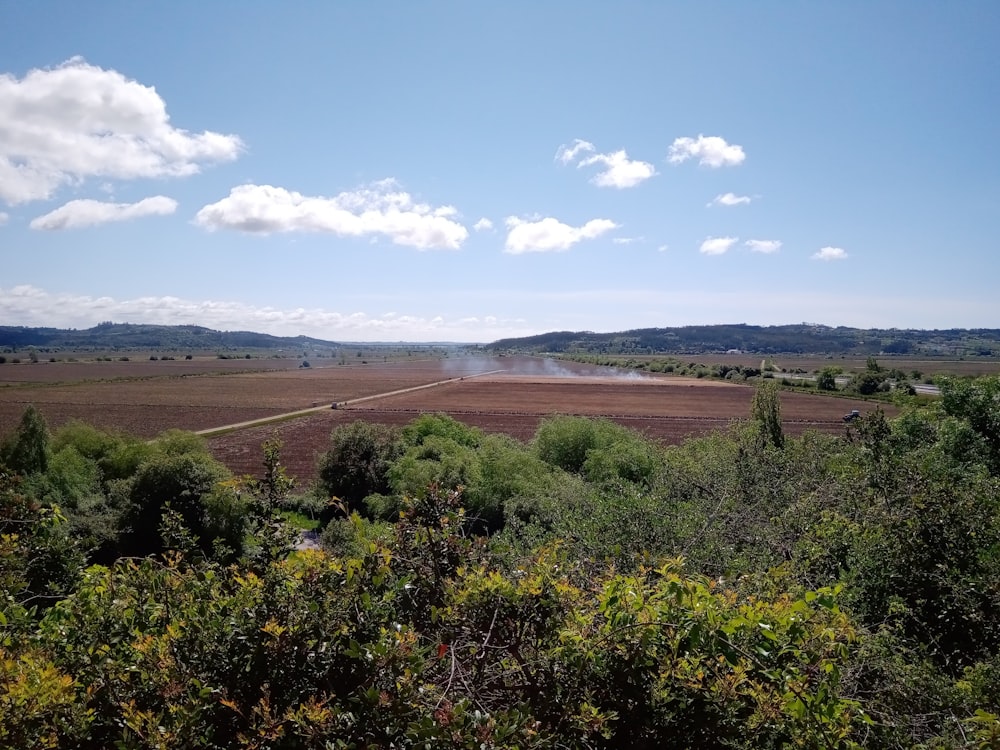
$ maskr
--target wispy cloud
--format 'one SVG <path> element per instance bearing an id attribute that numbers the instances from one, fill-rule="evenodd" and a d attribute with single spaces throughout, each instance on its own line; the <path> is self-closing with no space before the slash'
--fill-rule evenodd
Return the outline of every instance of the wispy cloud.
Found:
<path id="1" fill-rule="evenodd" d="M 575 160 L 580 153 L 587 152 L 594 152 L 595 148 L 592 143 L 577 138 L 570 146 L 561 145 L 557 151 L 555 159 L 566 165 Z"/>
<path id="2" fill-rule="evenodd" d="M 494 227 L 493 223 L 489 218 L 483 217 L 478 220 L 473 226 L 473 229 L 478 232 L 490 230 Z"/>
<path id="3" fill-rule="evenodd" d="M 0 121 L 3 135 L 0 139 L 0 198 L 11 205 L 49 198 L 62 186 L 93 178 L 128 180 L 140 178 L 178 177 L 198 173 L 204 164 L 235 159 L 244 147 L 239 137 L 208 131 L 195 133 L 172 126 L 165 103 L 153 87 L 140 84 L 118 72 L 91 65 L 76 57 L 56 68 L 31 70 L 20 80 L 9 74 L 0 74 Z"/>
<path id="4" fill-rule="evenodd" d="M 811 256 L 812 259 L 822 261 L 836 261 L 843 260 L 848 258 L 848 254 L 844 249 L 837 247 L 832 247 L 828 246 L 822 248 Z"/>
<path id="5" fill-rule="evenodd" d="M 9 215 L 8 214 L 4 212 L 0 212 L 0 226 L 1 226 L 7 223 L 9 219 Z"/>
<path id="6" fill-rule="evenodd" d="M 31 221 L 30 228 L 37 230 L 54 230 L 75 229 L 115 222 L 125 221 L 141 217 L 155 215 L 171 215 L 177 210 L 177 201 L 164 196 L 154 196 L 131 204 L 106 202 L 88 199 L 71 201 L 60 207 Z"/>
<path id="7" fill-rule="evenodd" d="M 669 245 L 665 244 L 661 244 L 663 245 L 658 246 L 657 250 L 662 253 L 668 251 L 669 249 Z"/>
<path id="8" fill-rule="evenodd" d="M 219 330 L 248 330 L 286 336 L 306 335 L 329 340 L 368 341 L 452 341 L 484 342 L 506 337 L 536 334 L 538 329 L 529 329 L 523 319 L 506 317 L 489 312 L 451 317 L 443 315 L 412 315 L 390 312 L 380 314 L 312 308 L 283 309 L 222 300 L 192 300 L 169 296 L 150 296 L 131 299 L 50 293 L 34 286 L 24 285 L 6 289 L 0 288 L 0 319 L 28 326 L 50 326 L 66 328 L 86 328 L 107 320 L 169 325 L 178 324 L 200 325 Z"/>
<path id="9" fill-rule="evenodd" d="M 258 234 L 281 232 L 326 232 L 342 236 L 363 237 L 387 236 L 395 244 L 425 249 L 437 248 L 459 249 L 468 236 L 468 230 L 452 218 L 458 213 L 453 206 L 434 207 L 417 202 L 392 179 L 386 179 L 353 191 L 343 192 L 333 197 L 310 197 L 279 187 L 249 184 L 233 188 L 228 197 L 202 208 L 196 215 L 195 223 L 208 230 L 229 229 Z"/>
<path id="10" fill-rule="evenodd" d="M 627 245 L 637 243 L 644 241 L 644 237 L 638 236 L 640 237 L 617 237 L 612 239 L 613 244 L 620 245 Z"/>
<path id="11" fill-rule="evenodd" d="M 730 206 L 745 205 L 751 203 L 752 199 L 750 196 L 743 196 L 737 195 L 731 192 L 717 195 L 713 200 L 706 205 L 706 207 L 721 206 L 732 207 Z"/>
<path id="12" fill-rule="evenodd" d="M 699 135 L 697 139 L 689 137 L 682 137 L 675 139 L 669 150 L 669 163 L 678 164 L 691 159 L 697 159 L 699 164 L 714 168 L 739 165 L 745 160 L 745 154 L 741 146 L 727 143 L 725 139 L 717 136 L 709 136 Z"/>
<path id="13" fill-rule="evenodd" d="M 766 254 L 778 252 L 782 246 L 782 242 L 777 240 L 758 240 L 752 239 L 747 241 L 743 244 L 751 249 L 751 251 Z"/>
<path id="14" fill-rule="evenodd" d="M 506 225 L 509 230 L 505 245 L 505 253 L 520 254 L 528 252 L 540 252 L 563 251 L 585 239 L 593 239 L 618 227 L 616 223 L 607 219 L 592 219 L 580 227 L 573 227 L 550 217 L 535 221 L 527 221 L 511 216 L 506 219 Z"/>
<path id="15" fill-rule="evenodd" d="M 564 164 L 576 161 L 578 168 L 601 164 L 606 168 L 590 179 L 596 186 L 622 189 L 636 186 L 655 175 L 656 171 L 652 164 L 639 160 L 630 159 L 624 149 L 609 153 L 595 153 L 595 146 L 587 141 L 576 139 L 571 146 L 560 146 L 556 154 L 556 160 Z M 584 153 L 592 154 L 584 158 L 578 158 Z"/>
<path id="16" fill-rule="evenodd" d="M 738 241 L 738 237 L 707 237 L 700 245 L 699 252 L 708 255 L 719 255 L 724 254 L 734 246 Z"/>

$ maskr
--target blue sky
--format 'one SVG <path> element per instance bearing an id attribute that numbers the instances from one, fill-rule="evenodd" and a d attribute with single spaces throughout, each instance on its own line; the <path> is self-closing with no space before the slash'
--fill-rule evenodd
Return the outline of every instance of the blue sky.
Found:
<path id="1" fill-rule="evenodd" d="M 554 330 L 607 330 L 706 323 L 819 323 L 868 327 L 1000 327 L 998 228 L 1000 202 L 1000 5 L 992 0 L 819 3 L 761 2 L 530 3 L 0 2 L 0 325 L 87 327 L 101 321 L 179 323 L 356 341 L 482 341 Z"/>

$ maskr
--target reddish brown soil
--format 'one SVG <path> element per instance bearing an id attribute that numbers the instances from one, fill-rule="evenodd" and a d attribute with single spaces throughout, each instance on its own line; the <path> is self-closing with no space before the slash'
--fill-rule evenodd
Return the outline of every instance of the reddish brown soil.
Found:
<path id="1" fill-rule="evenodd" d="M 221 359 L 215 357 L 198 357 L 191 360 L 178 359 L 153 361 L 133 358 L 126 362 L 115 360 L 110 362 L 91 360 L 29 363 L 24 361 L 15 365 L 9 361 L 11 356 L 7 355 L 8 362 L 0 366 L 0 383 L 26 384 L 31 383 L 68 383 L 89 380 L 97 381 L 114 379 L 244 372 L 298 369 L 302 360 L 297 358 Z"/>
<path id="2" fill-rule="evenodd" d="M 315 476 L 316 457 L 325 450 L 330 431 L 336 426 L 358 420 L 401 426 L 422 413 L 443 412 L 490 433 L 505 433 L 522 440 L 530 439 L 545 416 L 552 414 L 571 414 L 610 418 L 666 444 L 676 444 L 688 437 L 727 427 L 733 420 L 748 417 L 753 393 L 752 387 L 710 381 L 678 378 L 602 379 L 585 377 L 548 379 L 503 375 L 469 379 L 409 393 L 385 397 L 335 411 L 320 413 L 277 425 L 262 426 L 210 439 L 212 452 L 238 473 L 256 473 L 261 460 L 260 443 L 274 434 L 284 440 L 284 460 L 289 473 L 306 482 Z M 855 408 L 865 411 L 875 408 L 870 403 L 791 392 L 781 393 L 783 424 L 788 435 L 799 435 L 809 428 L 838 434 L 844 431 L 843 414 Z"/>
<path id="3" fill-rule="evenodd" d="M 0 435 L 12 429 L 28 404 L 34 404 L 53 428 L 73 418 L 105 428 L 119 429 L 148 438 L 170 428 L 201 430 L 338 401 L 353 399 L 484 371 L 481 360 L 447 359 L 340 366 L 332 365 L 249 373 L 189 372 L 178 366 L 176 374 L 147 375 L 155 365 L 190 365 L 191 362 L 83 363 L 20 365 L 14 367 L 41 374 L 62 368 L 59 380 L 0 385 Z M 103 364 L 114 368 L 118 375 L 111 379 L 94 380 L 89 373 L 103 371 Z"/>
<path id="4" fill-rule="evenodd" d="M 16 369 L 24 383 L 12 377 L 0 383 L 0 436 L 12 430 L 27 404 L 33 403 L 54 429 L 72 418 L 150 438 L 169 428 L 202 430 L 335 402 L 343 402 L 447 380 L 434 387 L 358 402 L 336 410 L 326 410 L 279 423 L 238 430 L 209 440 L 210 450 L 238 474 L 259 471 L 262 442 L 274 433 L 284 440 L 284 463 L 300 483 L 311 480 L 332 428 L 358 419 L 399 426 L 426 412 L 444 412 L 488 432 L 502 432 L 523 440 L 531 439 L 541 419 L 550 414 L 576 414 L 610 418 L 668 444 L 726 426 L 733 420 L 749 416 L 752 387 L 703 380 L 618 373 L 605 368 L 524 358 L 477 359 L 462 357 L 441 360 L 412 360 L 341 366 L 330 362 L 299 369 L 297 360 L 196 360 L 25 364 L 0 366 L 2 375 Z M 842 415 L 853 408 L 870 411 L 872 404 L 786 391 L 781 398 L 786 432 L 797 435 L 809 427 L 835 433 L 843 431 Z M 246 372 L 268 366 L 274 370 Z M 504 373 L 480 376 L 498 369 Z"/>

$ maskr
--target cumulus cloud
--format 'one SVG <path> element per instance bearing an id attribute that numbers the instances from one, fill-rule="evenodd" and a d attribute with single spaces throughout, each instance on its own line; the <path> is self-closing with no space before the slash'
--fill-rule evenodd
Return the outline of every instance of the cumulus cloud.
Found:
<path id="1" fill-rule="evenodd" d="M 486 217 L 482 217 L 473 225 L 473 229 L 478 232 L 481 231 L 491 230 L 494 226 L 492 221 Z"/>
<path id="2" fill-rule="evenodd" d="M 745 242 L 745 246 L 749 247 L 751 251 L 766 254 L 774 253 L 780 250 L 783 242 L 776 240 L 754 240 L 752 239 Z"/>
<path id="3" fill-rule="evenodd" d="M 822 248 L 810 257 L 815 260 L 827 261 L 844 260 L 849 256 L 844 249 L 837 247 L 832 247 L 828 246 Z"/>
<path id="4" fill-rule="evenodd" d="M 174 214 L 178 202 L 165 196 L 154 196 L 131 204 L 104 202 L 88 199 L 71 201 L 47 214 L 37 217 L 31 221 L 30 228 L 38 230 L 53 230 L 74 229 L 114 222 L 124 221 L 145 216 Z"/>
<path id="5" fill-rule="evenodd" d="M 654 166 L 647 162 L 630 159 L 624 149 L 609 153 L 597 153 L 594 144 L 577 138 L 570 147 L 560 146 L 556 154 L 556 160 L 564 164 L 577 161 L 577 168 L 595 165 L 602 165 L 606 168 L 591 179 L 592 183 L 601 187 L 612 187 L 620 189 L 633 187 L 650 178 L 656 174 Z M 577 159 L 584 153 L 592 155 Z"/>
<path id="6" fill-rule="evenodd" d="M 18 325 L 86 328 L 108 320 L 170 325 L 175 324 L 201 325 L 220 330 L 249 330 L 285 336 L 305 335 L 328 340 L 371 341 L 456 341 L 483 342 L 508 337 L 539 333 L 537 329 L 529 329 L 522 318 L 509 318 L 488 313 L 450 317 L 439 315 L 414 315 L 391 312 L 380 314 L 355 311 L 337 311 L 320 308 L 290 308 L 262 307 L 235 301 L 193 300 L 170 296 L 147 296 L 128 299 L 66 294 L 53 294 L 34 286 L 24 285 L 0 289 L 0 320 L 15 321 Z"/>
<path id="7" fill-rule="evenodd" d="M 739 196 L 731 192 L 717 195 L 710 203 L 706 204 L 706 207 L 719 206 L 733 206 L 749 204 L 752 200 L 750 196 Z"/>
<path id="8" fill-rule="evenodd" d="M 594 152 L 595 148 L 592 143 L 579 139 L 575 139 L 572 145 L 568 147 L 564 145 L 560 146 L 556 154 L 556 159 L 564 164 L 567 164 L 575 160 L 580 153 L 587 152 Z"/>
<path id="9" fill-rule="evenodd" d="M 509 230 L 505 245 L 505 252 L 516 254 L 531 252 L 563 251 L 585 239 L 593 239 L 618 227 L 616 223 L 607 219 L 598 219 L 590 220 L 580 227 L 573 227 L 549 217 L 535 221 L 527 221 L 511 216 L 506 219 L 506 225 Z"/>
<path id="10" fill-rule="evenodd" d="M 700 252 L 707 255 L 720 255 L 725 253 L 733 247 L 738 241 L 738 237 L 707 237 L 702 243 L 699 249 Z"/>
<path id="11" fill-rule="evenodd" d="M 589 166 L 595 164 L 602 164 L 607 168 L 593 177 L 591 181 L 595 184 L 602 187 L 612 187 L 620 189 L 633 187 L 654 176 L 656 172 L 652 164 L 638 160 L 630 160 L 625 150 L 620 150 L 609 154 L 595 154 L 579 162 L 578 167 Z"/>
<path id="12" fill-rule="evenodd" d="M 741 164 L 745 159 L 745 154 L 741 146 L 727 143 L 722 137 L 699 135 L 697 139 L 689 137 L 682 137 L 675 139 L 669 150 L 669 163 L 678 164 L 691 159 L 697 159 L 699 164 L 715 168 L 726 166 L 733 166 Z"/>
<path id="13" fill-rule="evenodd" d="M 121 179 L 186 176 L 199 172 L 203 164 L 236 159 L 243 147 L 239 137 L 208 131 L 196 133 L 172 126 L 164 101 L 154 88 L 129 79 L 117 71 L 102 69 L 75 57 L 56 68 L 31 70 L 20 80 L 9 74 L 0 75 L 0 198 L 12 205 L 51 197 L 62 185 L 79 183 L 88 178 Z"/>
<path id="14" fill-rule="evenodd" d="M 468 229 L 453 219 L 458 210 L 451 206 L 434 207 L 417 202 L 392 179 L 387 179 L 353 191 L 344 192 L 332 197 L 311 197 L 279 187 L 249 184 L 233 188 L 228 197 L 202 208 L 196 215 L 195 223 L 208 230 L 229 229 L 250 233 L 266 234 L 278 232 L 327 232 L 341 236 L 360 237 L 386 236 L 395 244 L 425 249 L 437 248 L 459 249 L 468 236 Z"/>

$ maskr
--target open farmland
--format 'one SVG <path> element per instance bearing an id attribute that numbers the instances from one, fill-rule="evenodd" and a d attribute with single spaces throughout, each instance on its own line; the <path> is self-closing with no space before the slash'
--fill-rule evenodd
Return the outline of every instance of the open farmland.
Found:
<path id="1" fill-rule="evenodd" d="M 701 379 L 646 375 L 569 362 L 517 357 L 415 359 L 344 365 L 322 362 L 309 368 L 299 368 L 300 359 L 221 360 L 208 357 L 190 360 L 18 364 L 0 366 L 0 434 L 11 431 L 28 403 L 36 405 L 53 429 L 73 419 L 150 438 L 170 428 L 201 431 L 318 407 L 316 411 L 283 421 L 236 430 L 208 438 L 213 453 L 239 474 L 259 470 L 262 442 L 276 432 L 285 442 L 284 459 L 291 474 L 304 482 L 313 477 L 316 454 L 323 451 L 332 428 L 358 419 L 400 426 L 424 412 L 442 412 L 489 432 L 502 432 L 523 440 L 531 437 L 544 416 L 558 413 L 610 418 L 669 444 L 722 427 L 749 414 L 753 387 Z M 843 431 L 842 415 L 851 408 L 871 409 L 867 403 L 786 391 L 782 396 L 784 427 L 790 435 L 810 428 L 833 432 Z M 340 409 L 324 408 L 335 401 Z"/>
<path id="2" fill-rule="evenodd" d="M 105 428 L 119 430 L 150 438 L 169 428 L 197 431 L 250 420 L 270 417 L 305 408 L 375 395 L 484 371 L 482 360 L 445 358 L 351 365 L 332 364 L 300 369 L 297 360 L 230 360 L 88 363 L 43 363 L 0 366 L 0 370 L 10 379 L 0 385 L 0 434 L 11 431 L 28 404 L 34 404 L 53 428 L 75 418 Z M 245 371 L 255 367 L 262 371 Z"/>
<path id="3" fill-rule="evenodd" d="M 446 382 L 434 387 L 372 399 L 335 410 L 314 413 L 293 421 L 255 427 L 209 439 L 213 453 L 240 474 L 258 471 L 261 459 L 260 443 L 275 433 L 284 441 L 284 461 L 291 474 L 306 482 L 313 477 L 316 455 L 324 451 L 329 433 L 335 426 L 359 420 L 402 426 L 423 412 L 442 412 L 489 432 L 502 432 L 523 440 L 532 437 L 540 421 L 549 414 L 569 414 L 609 418 L 670 445 L 689 437 L 726 427 L 732 420 L 748 417 L 754 389 L 750 386 L 688 378 L 627 375 L 607 376 L 614 371 L 569 363 L 543 365 L 537 360 L 499 359 L 494 364 L 506 372 Z M 866 412 L 875 407 L 869 403 L 795 392 L 782 393 L 782 414 L 786 432 L 795 436 L 808 429 L 839 433 L 844 430 L 842 415 L 854 407 Z"/>
<path id="4" fill-rule="evenodd" d="M 0 388 L 13 385 L 80 383 L 84 381 L 103 381 L 124 379 L 262 372 L 298 369 L 302 358 L 221 359 L 214 356 L 197 357 L 187 360 L 182 357 L 169 360 L 149 360 L 148 355 L 141 357 L 132 356 L 127 362 L 117 359 L 111 361 L 97 360 L 62 361 L 55 362 L 41 361 L 35 363 L 25 362 L 0 364 Z"/>

